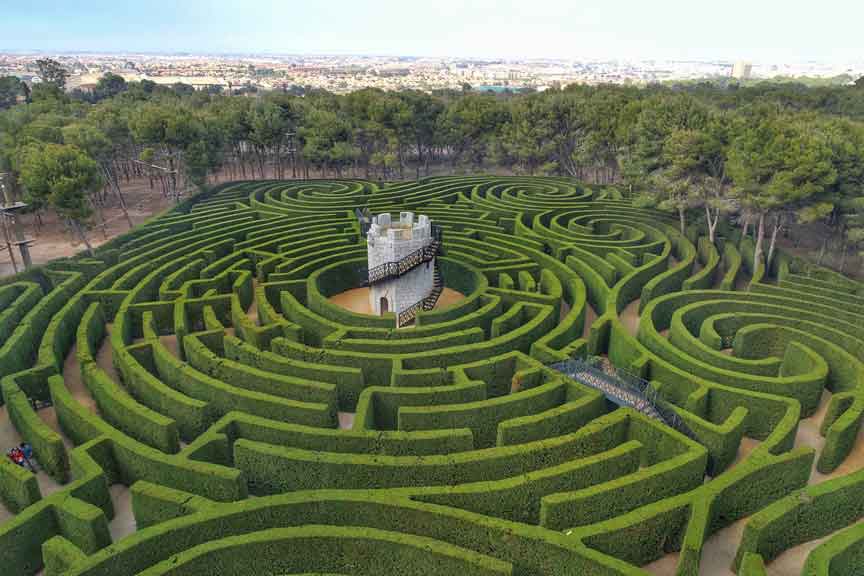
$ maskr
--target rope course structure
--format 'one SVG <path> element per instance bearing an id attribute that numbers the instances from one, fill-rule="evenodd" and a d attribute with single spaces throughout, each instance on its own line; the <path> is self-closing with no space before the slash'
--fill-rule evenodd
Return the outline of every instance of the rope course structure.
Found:
<path id="1" fill-rule="evenodd" d="M 752 240 L 724 222 L 716 244 L 664 214 L 634 206 L 613 188 L 586 186 L 567 178 L 459 176 L 389 184 L 352 180 L 235 182 L 183 200 L 170 211 L 85 255 L 39 267 L 0 283 L 0 427 L 32 447 L 36 472 L 5 460 L 0 463 L 0 564 L 21 575 L 103 576 L 236 574 L 505 575 L 529 576 L 768 573 L 778 558 L 811 542 L 795 573 L 825 576 L 859 574 L 864 561 L 864 434 L 864 285 L 780 252 L 768 268 L 752 260 Z M 445 285 L 466 297 L 446 308 L 418 303 L 411 328 L 395 329 L 396 317 L 353 314 L 328 299 L 371 280 L 363 222 L 368 215 L 409 211 L 428 215 L 440 227 L 435 248 L 437 297 Z M 132 529 L 117 531 L 117 519 L 131 514 Z"/>

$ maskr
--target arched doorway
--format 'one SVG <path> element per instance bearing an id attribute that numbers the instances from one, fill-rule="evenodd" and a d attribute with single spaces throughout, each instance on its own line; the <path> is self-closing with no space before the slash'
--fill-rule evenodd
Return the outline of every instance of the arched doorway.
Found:
<path id="1" fill-rule="evenodd" d="M 381 297 L 380 300 L 380 314 L 384 314 L 388 312 L 389 310 L 388 305 L 388 301 L 386 297 Z"/>

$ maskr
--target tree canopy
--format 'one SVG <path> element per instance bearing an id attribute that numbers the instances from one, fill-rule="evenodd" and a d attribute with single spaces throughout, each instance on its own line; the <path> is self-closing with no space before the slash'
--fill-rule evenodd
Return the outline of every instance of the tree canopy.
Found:
<path id="1" fill-rule="evenodd" d="M 178 198 L 187 187 L 203 188 L 216 170 L 241 179 L 279 177 L 359 177 L 387 180 L 448 172 L 504 170 L 517 173 L 571 176 L 590 183 L 617 186 L 624 194 L 679 215 L 682 230 L 696 221 L 705 225 L 712 240 L 721 215 L 735 214 L 756 231 L 757 260 L 762 255 L 762 237 L 770 237 L 768 259 L 778 232 L 793 222 L 826 221 L 850 249 L 860 247 L 860 201 L 864 179 L 864 96 L 860 81 L 850 86 L 807 87 L 791 83 L 725 87 L 705 83 L 685 86 L 572 86 L 540 92 L 491 94 L 472 91 L 390 92 L 367 88 L 343 96 L 310 89 L 248 95 L 247 90 L 195 91 L 189 86 L 162 86 L 149 81 L 127 82 L 117 74 L 105 74 L 91 92 L 64 92 L 67 73 L 57 62 L 45 59 L 38 62 L 42 83 L 33 85 L 32 95 L 18 78 L 0 78 L 0 161 L 17 181 L 25 151 L 50 144 L 71 147 L 95 163 L 103 183 L 120 195 L 120 179 L 144 174 Z M 52 203 L 50 194 L 40 200 Z"/>

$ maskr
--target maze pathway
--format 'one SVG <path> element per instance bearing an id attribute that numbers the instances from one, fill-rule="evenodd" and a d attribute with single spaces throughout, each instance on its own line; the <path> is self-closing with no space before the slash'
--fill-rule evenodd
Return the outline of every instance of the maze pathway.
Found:
<path id="1" fill-rule="evenodd" d="M 383 185 L 356 180 L 224 183 L 85 256 L 57 261 L 0 285 L 0 441 L 30 441 L 40 463 L 40 478 L 4 460 L 0 468 L 0 564 L 18 574 L 93 575 L 172 574 L 499 574 L 540 575 L 853 574 L 864 565 L 864 442 L 860 427 L 864 402 L 864 286 L 781 253 L 769 267 L 752 262 L 752 240 L 727 227 L 715 244 L 662 213 L 635 207 L 614 188 L 589 187 L 565 178 L 447 177 Z M 395 317 L 362 315 L 333 304 L 331 297 L 369 282 L 358 211 L 426 213 L 444 232 L 437 260 L 444 291 L 436 308 L 419 310 L 411 328 L 395 329 Z M 609 375 L 633 374 L 642 397 L 607 388 L 611 381 L 554 368 L 580 358 L 594 358 Z"/>

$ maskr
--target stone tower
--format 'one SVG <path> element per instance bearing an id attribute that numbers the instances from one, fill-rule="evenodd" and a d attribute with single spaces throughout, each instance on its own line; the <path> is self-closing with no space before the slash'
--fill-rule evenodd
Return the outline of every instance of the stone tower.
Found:
<path id="1" fill-rule="evenodd" d="M 367 235 L 369 281 L 371 310 L 378 315 L 388 312 L 395 312 L 397 319 L 397 327 L 407 324 L 415 317 L 418 311 L 432 309 L 442 289 L 440 274 L 437 268 L 436 256 L 440 245 L 440 239 L 435 236 L 429 217 L 421 214 L 416 221 L 413 212 L 402 212 L 398 222 L 391 221 L 391 215 L 386 213 L 373 217 Z"/>

